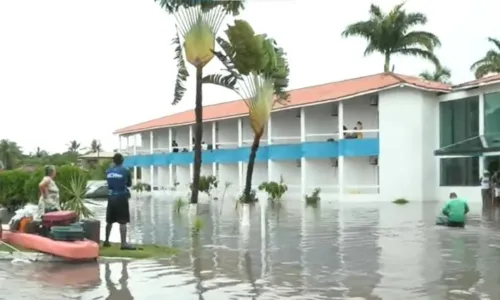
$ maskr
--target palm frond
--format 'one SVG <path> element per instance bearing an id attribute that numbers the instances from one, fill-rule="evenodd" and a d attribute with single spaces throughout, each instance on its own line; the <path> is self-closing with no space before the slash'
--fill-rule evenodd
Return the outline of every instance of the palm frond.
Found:
<path id="1" fill-rule="evenodd" d="M 374 18 L 383 19 L 383 14 L 379 6 L 371 3 L 369 11 L 371 17 Z"/>
<path id="2" fill-rule="evenodd" d="M 175 47 L 175 59 L 177 62 L 177 69 L 178 67 L 174 92 L 174 99 L 172 103 L 174 105 L 181 101 L 186 91 L 185 84 L 189 75 L 184 58 L 182 51 L 182 47 L 180 43 L 180 38 L 177 32 L 176 35 L 172 42 Z"/>
<path id="3" fill-rule="evenodd" d="M 356 36 L 364 38 L 368 40 L 370 40 L 374 35 L 374 31 L 376 27 L 375 25 L 376 25 L 374 21 L 370 20 L 366 21 L 363 21 L 355 23 L 348 25 L 341 35 L 345 38 L 350 37 Z"/>
<path id="4" fill-rule="evenodd" d="M 412 56 L 420 57 L 429 60 L 435 64 L 436 66 L 440 66 L 441 65 L 439 60 L 436 55 L 432 52 L 427 50 L 416 48 L 403 48 L 401 49 L 397 49 L 392 53 L 394 54 L 398 54 Z"/>
<path id="5" fill-rule="evenodd" d="M 204 84 L 211 84 L 237 91 L 235 88 L 238 78 L 233 76 L 232 74 L 227 75 L 217 74 L 211 74 L 203 77 L 202 82 Z"/>
<path id="6" fill-rule="evenodd" d="M 441 45 L 440 39 L 432 33 L 424 31 L 413 31 L 406 34 L 401 40 L 399 47 L 413 47 L 417 46 L 422 47 L 432 52 L 436 47 L 440 47 Z"/>
<path id="7" fill-rule="evenodd" d="M 233 1 L 225 0 L 220 1 L 214 0 L 205 0 L 201 1 L 197 0 L 154 0 L 155 2 L 159 2 L 160 7 L 166 10 L 167 12 L 172 14 L 177 12 L 181 9 L 191 8 L 193 7 L 200 6 L 205 11 L 211 10 L 216 7 L 222 7 L 225 12 L 234 16 L 238 15 L 240 11 L 244 9 L 244 1 L 238 0 Z"/>
<path id="8" fill-rule="evenodd" d="M 494 44 L 498 49 L 499 51 L 500 49 L 500 40 L 493 38 L 489 37 L 488 40 L 490 42 Z"/>

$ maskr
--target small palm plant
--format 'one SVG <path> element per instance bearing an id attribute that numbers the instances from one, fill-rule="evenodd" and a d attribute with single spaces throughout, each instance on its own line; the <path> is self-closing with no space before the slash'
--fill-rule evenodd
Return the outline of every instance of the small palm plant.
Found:
<path id="1" fill-rule="evenodd" d="M 255 199 L 252 195 L 252 179 L 257 150 L 273 107 L 277 103 L 285 106 L 290 94 L 286 91 L 289 81 L 289 68 L 284 50 L 278 47 L 274 39 L 270 38 L 265 34 L 256 34 L 250 24 L 243 20 L 235 20 L 234 25 L 230 25 L 225 32 L 229 40 L 218 37 L 217 41 L 223 52 L 215 52 L 216 57 L 221 61 L 229 75 L 225 76 L 226 80 L 237 79 L 233 90 L 237 92 L 244 100 L 249 110 L 250 123 L 254 136 L 247 166 L 246 180 L 242 198 L 242 203 L 252 203 Z"/>
<path id="2" fill-rule="evenodd" d="M 72 211 L 76 213 L 79 219 L 87 219 L 94 216 L 93 212 L 85 205 L 93 202 L 84 199 L 87 191 L 87 180 L 81 176 L 75 176 L 70 178 L 69 185 L 62 185 L 68 195 L 68 199 L 63 199 L 62 205 L 61 205 L 64 210 Z"/>

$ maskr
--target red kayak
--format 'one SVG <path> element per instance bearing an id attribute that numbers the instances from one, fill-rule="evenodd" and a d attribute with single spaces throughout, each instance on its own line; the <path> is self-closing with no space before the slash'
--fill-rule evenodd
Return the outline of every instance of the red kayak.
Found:
<path id="1" fill-rule="evenodd" d="M 68 242 L 62 241 L 58 241 L 38 235 L 19 232 L 3 231 L 1 239 L 5 242 L 14 246 L 17 246 L 36 251 L 75 261 L 80 260 L 91 260 L 99 258 L 99 245 L 93 241 L 88 240 Z"/>

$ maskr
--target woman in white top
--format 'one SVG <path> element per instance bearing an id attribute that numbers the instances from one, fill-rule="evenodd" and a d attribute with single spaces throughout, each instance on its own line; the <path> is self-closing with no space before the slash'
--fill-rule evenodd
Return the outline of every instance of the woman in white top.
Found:
<path id="1" fill-rule="evenodd" d="M 54 180 L 56 174 L 56 170 L 54 166 L 46 166 L 44 169 L 44 176 L 39 185 L 40 197 L 38 205 L 39 209 L 39 213 L 42 214 L 55 211 L 60 210 L 59 190 Z"/>

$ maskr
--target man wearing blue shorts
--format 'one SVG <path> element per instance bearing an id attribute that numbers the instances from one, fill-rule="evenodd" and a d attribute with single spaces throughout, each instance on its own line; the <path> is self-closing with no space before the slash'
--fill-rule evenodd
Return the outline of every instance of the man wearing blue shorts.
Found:
<path id="1" fill-rule="evenodd" d="M 118 153 L 116 153 L 113 158 L 114 166 L 110 167 L 106 172 L 106 178 L 109 190 L 108 195 L 108 200 L 106 214 L 106 234 L 103 246 L 108 248 L 110 245 L 109 238 L 113 223 L 118 223 L 120 226 L 121 250 L 135 250 L 135 247 L 133 247 L 126 242 L 127 225 L 130 221 L 129 203 L 130 193 L 128 189 L 132 185 L 130 171 L 122 166 L 124 159 L 122 155 Z"/>

